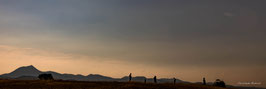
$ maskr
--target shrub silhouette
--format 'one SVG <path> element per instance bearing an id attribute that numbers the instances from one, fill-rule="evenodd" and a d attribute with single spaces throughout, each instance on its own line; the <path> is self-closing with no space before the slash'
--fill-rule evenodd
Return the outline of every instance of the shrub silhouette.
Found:
<path id="1" fill-rule="evenodd" d="M 51 75 L 53 74 L 41 74 L 37 77 L 41 80 L 54 80 L 53 76 Z"/>

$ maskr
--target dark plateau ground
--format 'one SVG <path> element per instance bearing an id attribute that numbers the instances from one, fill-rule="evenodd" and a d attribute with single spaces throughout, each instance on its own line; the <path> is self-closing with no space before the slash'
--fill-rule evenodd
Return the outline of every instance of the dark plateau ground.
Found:
<path id="1" fill-rule="evenodd" d="M 160 84 L 148 83 L 130 82 L 94 82 L 76 81 L 65 81 L 57 80 L 53 81 L 35 80 L 0 80 L 0 89 L 230 89 L 228 88 L 223 88 L 217 87 L 198 84 L 176 83 L 178 84 L 162 83 Z M 234 88 L 229 88 L 232 89 Z"/>

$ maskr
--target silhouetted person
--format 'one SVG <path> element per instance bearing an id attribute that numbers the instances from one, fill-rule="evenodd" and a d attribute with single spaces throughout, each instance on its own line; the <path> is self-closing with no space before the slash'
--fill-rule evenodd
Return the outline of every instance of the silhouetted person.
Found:
<path id="1" fill-rule="evenodd" d="M 174 84 L 176 84 L 176 78 L 172 78 L 174 79 Z"/>
<path id="2" fill-rule="evenodd" d="M 154 78 L 154 83 L 157 83 L 157 79 L 155 75 Z"/>
<path id="3" fill-rule="evenodd" d="M 204 76 L 203 81 L 203 85 L 206 85 L 206 81 Z"/>
<path id="4" fill-rule="evenodd" d="M 132 78 L 132 73 L 130 73 L 129 76 L 129 82 L 131 82 Z"/>
<path id="5" fill-rule="evenodd" d="M 146 77 L 144 80 L 144 83 L 146 83 Z"/>
<path id="6" fill-rule="evenodd" d="M 223 87 L 225 88 L 226 86 L 223 80 L 222 82 L 220 79 L 216 79 L 215 83 L 214 81 L 214 86 Z"/>
<path id="7" fill-rule="evenodd" d="M 54 80 L 53 76 L 51 75 L 53 74 L 41 74 L 37 77 L 41 80 Z"/>

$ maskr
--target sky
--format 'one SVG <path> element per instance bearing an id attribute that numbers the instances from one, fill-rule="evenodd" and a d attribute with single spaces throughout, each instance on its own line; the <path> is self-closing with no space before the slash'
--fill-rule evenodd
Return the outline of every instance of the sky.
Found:
<path id="1" fill-rule="evenodd" d="M 39 69 L 45 71 L 51 70 L 63 73 L 81 74 L 85 75 L 92 74 L 100 74 L 117 78 L 123 77 L 131 73 L 135 76 L 142 76 L 151 77 L 156 76 L 160 78 L 171 78 L 175 77 L 186 81 L 197 82 L 202 81 L 202 77 L 206 77 L 207 82 L 212 82 L 219 78 L 232 85 L 246 86 L 238 83 L 240 82 L 257 82 L 262 84 L 249 86 L 259 86 L 266 87 L 265 83 L 266 67 L 266 9 L 266 0 L 223 0 L 219 1 L 207 0 L 0 0 L 0 74 L 7 73 L 12 71 L 21 66 L 33 65 Z"/>

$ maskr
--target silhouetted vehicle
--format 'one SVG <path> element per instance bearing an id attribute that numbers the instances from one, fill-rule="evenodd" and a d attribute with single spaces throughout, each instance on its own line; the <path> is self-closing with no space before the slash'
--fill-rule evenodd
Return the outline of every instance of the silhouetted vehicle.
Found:
<path id="1" fill-rule="evenodd" d="M 155 75 L 154 78 L 154 83 L 157 83 L 157 79 Z"/>
<path id="2" fill-rule="evenodd" d="M 37 77 L 41 80 L 54 80 L 53 76 L 51 75 L 53 74 L 41 74 Z"/>
<path id="3" fill-rule="evenodd" d="M 204 76 L 203 81 L 203 85 L 206 85 L 206 81 Z"/>
<path id="4" fill-rule="evenodd" d="M 225 88 L 226 86 L 224 82 L 225 81 L 219 80 L 221 79 L 216 79 L 215 83 L 214 81 L 214 86 L 223 87 Z"/>

